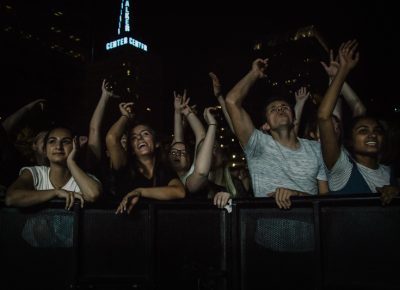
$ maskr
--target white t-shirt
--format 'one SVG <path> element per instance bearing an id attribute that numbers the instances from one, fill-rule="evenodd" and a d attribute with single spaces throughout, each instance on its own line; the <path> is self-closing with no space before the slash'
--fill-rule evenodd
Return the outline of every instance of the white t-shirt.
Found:
<path id="1" fill-rule="evenodd" d="M 276 188 L 281 187 L 308 193 L 314 195 L 318 194 L 318 180 L 327 180 L 325 169 L 323 165 L 320 146 L 319 142 L 298 138 L 300 145 L 298 149 L 293 150 L 283 146 L 276 141 L 269 135 L 264 134 L 260 131 L 255 129 L 244 149 L 248 163 L 250 174 L 252 179 L 253 189 L 256 197 L 265 197 L 270 193 L 275 192 Z"/>
<path id="2" fill-rule="evenodd" d="M 352 172 L 354 164 L 349 160 L 348 152 L 344 149 L 342 149 L 339 157 L 332 169 L 328 171 L 328 177 L 329 187 L 331 191 L 338 191 L 344 188 L 348 182 Z M 359 171 L 370 188 L 371 192 L 375 193 L 377 192 L 376 187 L 382 187 L 385 185 L 390 185 L 390 167 L 380 164 L 377 169 L 372 169 L 355 162 L 356 165 Z"/>
<path id="3" fill-rule="evenodd" d="M 34 185 L 35 190 L 48 190 L 55 189 L 51 182 L 50 181 L 49 172 L 50 174 L 50 167 L 46 166 L 34 166 L 32 167 L 24 167 L 20 170 L 19 174 L 21 175 L 24 170 L 26 170 L 30 171 L 33 177 Z M 68 191 L 81 192 L 81 191 L 74 178 L 73 179 L 72 175 L 68 182 L 61 188 Z M 99 181 L 95 176 L 88 174 L 91 178 L 99 182 Z"/>

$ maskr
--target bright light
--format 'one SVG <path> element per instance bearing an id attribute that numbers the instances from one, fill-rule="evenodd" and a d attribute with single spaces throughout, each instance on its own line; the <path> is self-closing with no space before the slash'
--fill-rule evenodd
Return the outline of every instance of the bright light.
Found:
<path id="1" fill-rule="evenodd" d="M 124 37 L 107 43 L 106 46 L 106 50 L 110 50 L 120 46 L 123 46 L 128 44 L 145 51 L 147 51 L 147 45 L 131 37 Z"/>

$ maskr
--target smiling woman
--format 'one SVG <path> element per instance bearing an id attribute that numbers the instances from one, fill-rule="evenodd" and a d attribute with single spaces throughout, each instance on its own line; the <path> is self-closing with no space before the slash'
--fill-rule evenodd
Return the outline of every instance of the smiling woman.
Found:
<path id="1" fill-rule="evenodd" d="M 330 190 L 334 193 L 345 193 L 349 194 L 362 193 L 380 193 L 383 205 L 391 202 L 392 197 L 399 194 L 399 188 L 392 170 L 387 166 L 380 164 L 383 140 L 383 129 L 379 122 L 374 118 L 363 116 L 353 119 L 346 142 L 347 150 L 339 144 L 335 131 L 332 119 L 334 108 L 343 84 L 348 74 L 357 64 L 359 60 L 359 54 L 357 51 L 357 42 L 355 40 L 345 42 L 340 46 L 339 53 L 339 66 L 338 71 L 327 91 L 322 101 L 318 110 L 318 121 L 323 159 L 328 171 L 328 180 Z"/>
<path id="2" fill-rule="evenodd" d="M 185 197 L 185 191 L 182 183 L 176 173 L 166 165 L 164 165 L 161 159 L 161 148 L 160 144 L 157 140 L 155 132 L 150 126 L 141 123 L 137 124 L 128 130 L 128 150 L 124 150 L 121 144 L 120 140 L 129 124 L 133 119 L 133 103 L 121 103 L 119 106 L 121 114 L 120 118 L 114 124 L 107 133 L 106 140 L 107 149 L 110 154 L 111 166 L 115 174 L 117 189 L 117 193 L 125 195 L 116 211 L 118 213 L 130 212 L 141 196 L 154 199 L 163 200 L 176 199 Z"/>

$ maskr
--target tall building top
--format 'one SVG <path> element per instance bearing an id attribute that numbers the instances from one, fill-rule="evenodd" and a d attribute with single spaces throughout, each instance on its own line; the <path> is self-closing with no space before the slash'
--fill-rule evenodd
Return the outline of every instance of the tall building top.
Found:
<path id="1" fill-rule="evenodd" d="M 118 35 L 122 34 L 121 33 L 121 25 L 122 27 L 124 32 L 130 32 L 130 17 L 129 10 L 130 4 L 129 0 L 122 0 L 121 2 L 121 6 L 118 24 Z"/>
<path id="2" fill-rule="evenodd" d="M 148 51 L 148 46 L 145 44 L 137 40 L 130 36 L 131 32 L 130 9 L 131 5 L 129 0 L 121 0 L 121 4 L 119 17 L 118 24 L 118 38 L 112 41 L 106 42 L 106 50 L 110 50 L 121 46 L 130 45 L 144 51 Z"/>

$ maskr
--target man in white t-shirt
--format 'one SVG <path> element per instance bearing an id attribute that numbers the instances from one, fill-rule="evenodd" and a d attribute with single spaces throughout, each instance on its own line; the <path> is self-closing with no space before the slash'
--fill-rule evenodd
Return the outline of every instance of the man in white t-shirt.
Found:
<path id="1" fill-rule="evenodd" d="M 245 152 L 253 184 L 254 193 L 256 197 L 262 197 L 273 196 L 279 208 L 291 208 L 290 196 L 302 196 L 328 193 L 328 186 L 325 171 L 321 159 L 320 146 L 317 142 L 298 138 L 294 130 L 294 114 L 289 102 L 282 98 L 269 99 L 265 107 L 266 123 L 264 127 L 269 131 L 270 135 L 264 134 L 255 128 L 249 115 L 241 105 L 253 84 L 259 79 L 266 77 L 265 72 L 268 60 L 257 59 L 253 62 L 251 71 L 241 80 L 235 86 L 228 94 L 226 100 L 227 108 L 237 136 Z"/>

